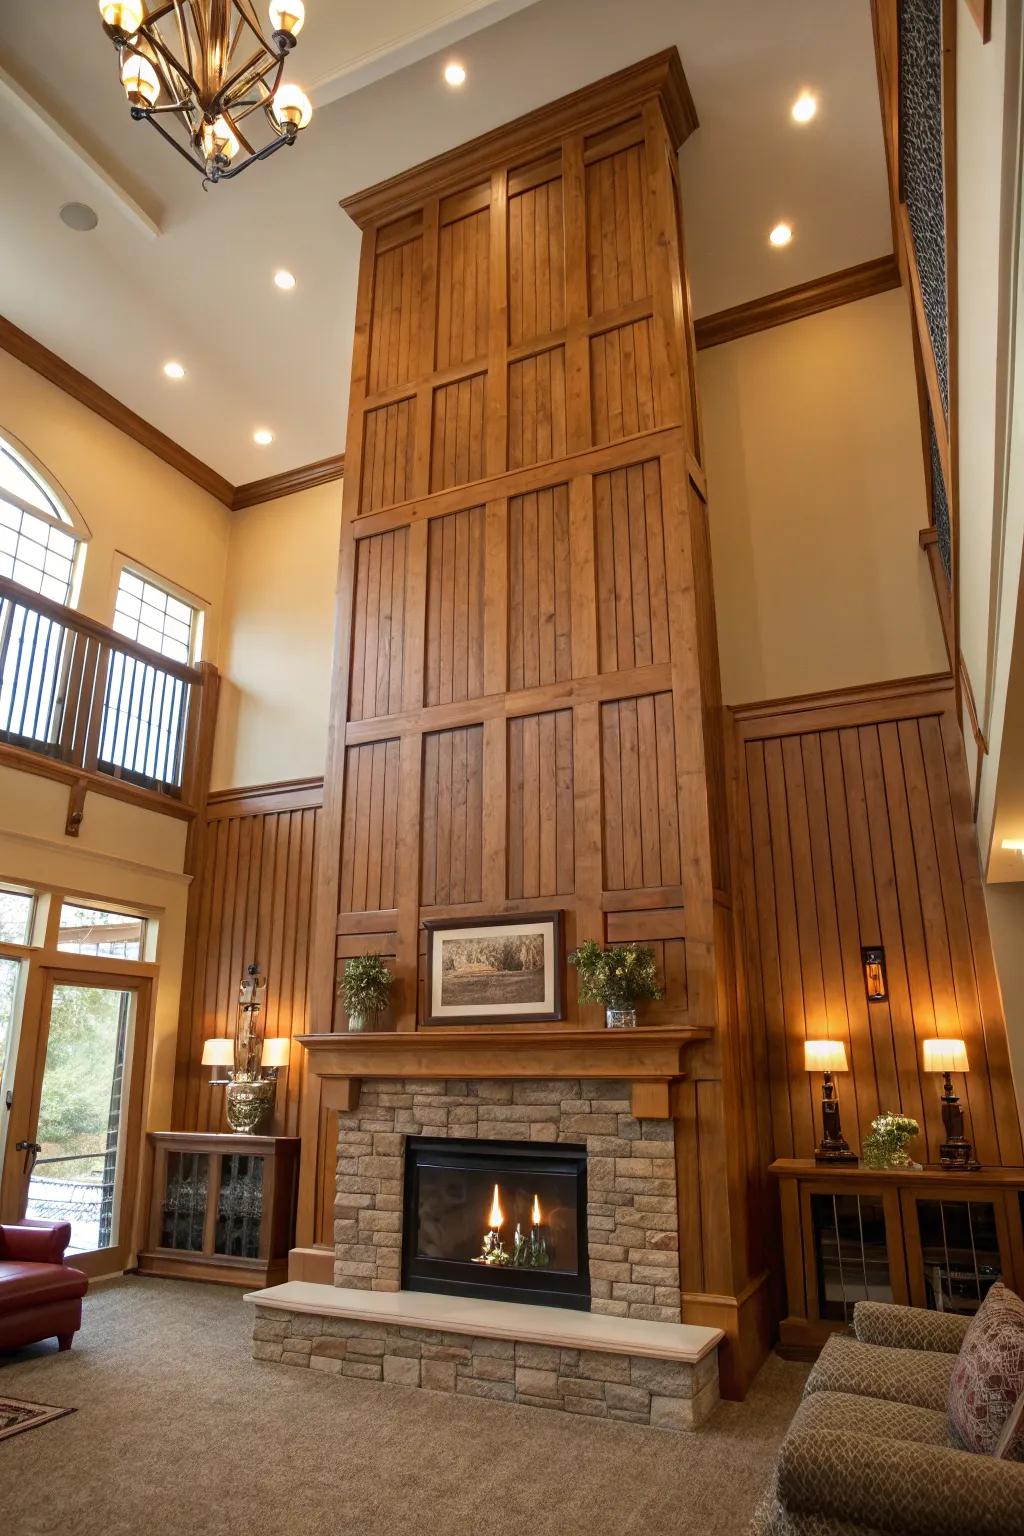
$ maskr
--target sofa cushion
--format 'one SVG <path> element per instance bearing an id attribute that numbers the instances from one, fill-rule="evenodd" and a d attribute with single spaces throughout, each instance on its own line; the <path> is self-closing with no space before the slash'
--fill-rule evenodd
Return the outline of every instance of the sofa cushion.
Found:
<path id="1" fill-rule="evenodd" d="M 866 1398 L 877 1398 L 944 1412 L 956 1356 L 863 1344 L 847 1336 L 835 1335 L 828 1340 L 808 1378 L 804 1395 L 822 1391 L 854 1394 Z"/>
<path id="2" fill-rule="evenodd" d="M 773 1485 L 763 1498 L 756 1511 L 747 1536 L 884 1536 L 875 1529 L 861 1524 L 837 1520 L 833 1517 L 785 1510 L 776 1496 Z"/>
<path id="3" fill-rule="evenodd" d="M 0 1316 L 4 1316 L 32 1307 L 47 1303 L 74 1299 L 85 1295 L 88 1283 L 85 1273 L 68 1266 L 60 1265 L 0 1261 Z"/>
<path id="4" fill-rule="evenodd" d="M 956 1355 L 960 1350 L 971 1319 L 963 1315 L 889 1303 L 862 1301 L 854 1305 L 853 1329 L 857 1339 L 863 1343 L 906 1349 L 926 1350 Z"/>
<path id="5" fill-rule="evenodd" d="M 991 1288 L 970 1325 L 954 1365 L 948 1394 L 948 1410 L 954 1442 L 964 1449 L 992 1455 L 1006 1421 L 1024 1390 L 1024 1302 L 1000 1283 Z M 1020 1426 L 1001 1453 L 1009 1459 L 1024 1461 L 1024 1426 Z"/>
<path id="6" fill-rule="evenodd" d="M 795 1433 L 817 1430 L 842 1435 L 853 1433 L 879 1436 L 893 1442 L 911 1442 L 946 1446 L 950 1444 L 949 1422 L 945 1410 L 937 1410 L 901 1402 L 843 1392 L 817 1391 L 804 1398 L 792 1422 L 791 1431 Z"/>

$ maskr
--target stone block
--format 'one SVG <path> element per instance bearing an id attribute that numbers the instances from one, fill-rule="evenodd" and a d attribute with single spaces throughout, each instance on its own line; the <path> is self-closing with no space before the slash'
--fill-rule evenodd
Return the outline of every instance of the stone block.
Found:
<path id="1" fill-rule="evenodd" d="M 266 1318 L 257 1316 L 253 1330 L 253 1339 L 264 1342 L 274 1341 L 279 1342 L 285 1338 L 287 1330 L 287 1319 L 283 1317 L 275 1318 L 276 1317 Z"/>
<path id="2" fill-rule="evenodd" d="M 368 1291 L 372 1289 L 372 1280 L 367 1277 L 353 1275 L 348 1272 L 343 1265 L 336 1264 L 334 1268 L 334 1284 L 340 1287 Z"/>
<path id="3" fill-rule="evenodd" d="M 650 1423 L 649 1412 L 636 1412 L 619 1409 L 609 1408 L 609 1419 L 648 1426 Z"/>
<path id="4" fill-rule="evenodd" d="M 361 1156 L 359 1160 L 359 1172 L 360 1178 L 373 1179 L 394 1179 L 402 1176 L 403 1158 L 394 1156 L 378 1156 L 374 1154 Z"/>
<path id="5" fill-rule="evenodd" d="M 377 1262 L 361 1262 L 346 1260 L 338 1260 L 335 1265 L 335 1282 L 344 1286 L 355 1286 L 358 1278 L 364 1278 L 369 1282 L 377 1273 Z"/>
<path id="6" fill-rule="evenodd" d="M 628 1112 L 629 1106 L 629 1086 L 625 1081 L 612 1079 L 583 1079 L 579 1082 L 582 1097 L 590 1099 L 603 1097 L 619 1101 L 623 1110 Z"/>
<path id="7" fill-rule="evenodd" d="M 689 1397 L 693 1392 L 692 1367 L 686 1362 L 649 1359 L 634 1357 L 632 1361 L 630 1381 L 633 1386 L 645 1388 L 652 1393 L 664 1397 Z"/>
<path id="8" fill-rule="evenodd" d="M 565 1411 L 592 1417 L 608 1417 L 608 1408 L 602 1396 L 600 1400 L 589 1398 L 565 1396 L 562 1400 Z"/>
<path id="9" fill-rule="evenodd" d="M 265 1340 L 254 1340 L 252 1347 L 252 1357 L 257 1360 L 281 1362 L 283 1354 L 283 1346 L 280 1342 Z"/>
<path id="10" fill-rule="evenodd" d="M 678 1217 L 677 1206 L 674 1189 L 670 1195 L 660 1192 L 651 1192 L 647 1193 L 640 1191 L 636 1193 L 633 1203 L 636 1210 L 650 1212 L 661 1213 Z M 668 1226 L 672 1224 L 667 1222 L 662 1224 Z"/>
<path id="11" fill-rule="evenodd" d="M 386 1341 L 386 1355 L 418 1360 L 421 1355 L 421 1346 L 415 1342 L 389 1336 Z"/>
<path id="12" fill-rule="evenodd" d="M 335 1185 L 339 1196 L 349 1194 L 374 1195 L 378 1192 L 377 1177 L 367 1172 L 358 1176 L 339 1176 Z M 368 1157 L 361 1160 L 365 1162 L 373 1161 Z M 338 1214 L 338 1202 L 336 1202 L 335 1213 Z"/>
<path id="13" fill-rule="evenodd" d="M 487 1138 L 517 1141 L 527 1141 L 532 1139 L 530 1124 L 517 1121 L 495 1121 L 479 1124 L 477 1134 L 482 1140 Z M 552 1128 L 549 1124 L 547 1128 L 549 1132 Z"/>
<path id="14" fill-rule="evenodd" d="M 605 1399 L 611 1409 L 625 1410 L 633 1414 L 641 1414 L 645 1423 L 649 1417 L 650 1403 L 650 1393 L 645 1389 L 634 1386 L 608 1382 L 605 1388 Z"/>
<path id="15" fill-rule="evenodd" d="M 513 1340 L 501 1339 L 494 1339 L 481 1337 L 474 1339 L 472 1348 L 474 1356 L 485 1356 L 505 1360 L 513 1360 L 515 1356 L 515 1344 Z"/>
<path id="16" fill-rule="evenodd" d="M 633 1142 L 631 1146 L 631 1155 L 636 1159 L 647 1159 L 657 1161 L 662 1161 L 673 1158 L 675 1153 L 674 1145 L 669 1141 L 658 1141 L 641 1136 L 638 1140 Z"/>
<path id="17" fill-rule="evenodd" d="M 613 1299 L 636 1303 L 653 1304 L 654 1300 L 653 1285 L 643 1285 L 630 1282 L 613 1282 Z"/>
<path id="18" fill-rule="evenodd" d="M 671 1285 L 655 1285 L 655 1305 L 664 1306 L 678 1306 L 680 1301 L 680 1289 L 678 1283 Z"/>
<path id="19" fill-rule="evenodd" d="M 646 1198 L 666 1198 L 675 1195 L 675 1179 L 645 1177 L 625 1177 L 616 1173 L 615 1188 L 622 1193 L 629 1193 Z"/>
<path id="20" fill-rule="evenodd" d="M 518 1392 L 538 1397 L 552 1397 L 558 1395 L 558 1372 L 553 1369 L 547 1370 L 521 1366 L 517 1366 L 515 1372 L 515 1385 Z"/>
<path id="21" fill-rule="evenodd" d="M 588 1188 L 598 1191 L 606 1190 L 611 1191 L 616 1185 L 615 1165 L 614 1159 L 608 1158 L 592 1158 L 588 1160 L 587 1172 Z"/>
<path id="22" fill-rule="evenodd" d="M 320 1335 L 323 1331 L 323 1318 L 317 1315 L 292 1313 L 288 1315 L 288 1339 L 311 1339 Z"/>
<path id="23" fill-rule="evenodd" d="M 424 1344 L 439 1345 L 443 1343 L 443 1334 L 437 1330 L 430 1330 L 406 1326 L 402 1326 L 399 1331 L 401 1337 Z"/>
<path id="24" fill-rule="evenodd" d="M 607 1261 L 620 1263 L 625 1261 L 627 1257 L 627 1250 L 623 1245 L 601 1242 L 590 1242 L 589 1247 L 590 1260 Z"/>
<path id="25" fill-rule="evenodd" d="M 384 1231 L 376 1230 L 371 1233 L 373 1244 L 375 1248 L 400 1248 L 402 1244 L 402 1235 L 400 1231 Z"/>
<path id="26" fill-rule="evenodd" d="M 664 1120 L 642 1119 L 639 1123 L 643 1140 L 674 1143 L 674 1122 L 670 1120 Z"/>
<path id="27" fill-rule="evenodd" d="M 537 1080 L 526 1082 L 517 1082 L 513 1084 L 512 1102 L 516 1104 L 532 1105 L 541 1104 L 567 1105 L 573 1109 L 580 1098 L 579 1083 L 569 1083 L 559 1080 Z"/>
<path id="28" fill-rule="evenodd" d="M 310 1356 L 309 1369 L 329 1374 L 342 1374 L 343 1363 L 340 1358 L 328 1356 Z"/>
<path id="29" fill-rule="evenodd" d="M 604 1400 L 604 1387 L 602 1382 L 575 1376 L 560 1377 L 556 1378 L 559 1395 L 580 1398 L 587 1398 Z"/>
<path id="30" fill-rule="evenodd" d="M 467 1376 L 457 1377 L 456 1387 L 457 1393 L 511 1403 L 515 1398 L 515 1386 L 511 1383 L 486 1381 Z"/>
<path id="31" fill-rule="evenodd" d="M 358 1223 L 355 1216 L 343 1219 L 336 1219 L 333 1224 L 334 1243 L 356 1240 L 358 1233 Z"/>
<path id="32" fill-rule="evenodd" d="M 468 1097 L 478 1100 L 482 1104 L 511 1104 L 513 1100 L 513 1084 L 509 1082 L 489 1080 L 468 1083 Z"/>
<path id="33" fill-rule="evenodd" d="M 610 1299 L 612 1282 L 608 1280 L 591 1277 L 591 1297 L 599 1299 Z"/>
<path id="34" fill-rule="evenodd" d="M 614 1136 L 618 1134 L 618 1124 L 616 1116 L 612 1114 L 566 1114 L 561 1119 L 560 1134 L 563 1139 L 576 1138 L 585 1138 L 589 1136 Z"/>
<path id="35" fill-rule="evenodd" d="M 604 1354 L 596 1351 L 586 1351 L 581 1354 L 580 1367 L 581 1376 L 597 1381 L 627 1384 L 631 1381 L 630 1370 L 630 1357 L 623 1355 Z"/>
<path id="36" fill-rule="evenodd" d="M 632 1247 L 628 1254 L 629 1262 L 633 1264 L 641 1264 L 649 1267 L 660 1268 L 666 1271 L 675 1271 L 678 1266 L 677 1252 L 650 1248 L 646 1246 Z"/>
<path id="37" fill-rule="evenodd" d="M 422 1347 L 422 1359 L 427 1359 L 453 1362 L 468 1363 L 471 1358 L 471 1352 L 469 1346 L 453 1346 L 441 1344 L 430 1344 L 424 1343 Z"/>
<path id="38" fill-rule="evenodd" d="M 382 1231 L 397 1232 L 401 1231 L 401 1212 L 375 1209 L 364 1211 L 359 1220 L 360 1232 Z"/>
<path id="39" fill-rule="evenodd" d="M 557 1347 L 517 1341 L 515 1348 L 516 1365 L 556 1371 L 560 1363 L 560 1351 Z"/>
<path id="40" fill-rule="evenodd" d="M 635 1180 L 640 1179 L 649 1180 L 654 1178 L 656 1173 L 655 1166 L 652 1160 L 638 1157 L 627 1157 L 615 1158 L 615 1167 L 617 1179 L 622 1178 L 629 1180 Z M 361 1162 L 365 1164 L 368 1160 L 362 1158 Z"/>
<path id="41" fill-rule="evenodd" d="M 383 1337 L 375 1338 L 355 1338 L 347 1341 L 347 1357 L 356 1359 L 379 1358 L 385 1354 L 385 1341 Z"/>
<path id="42" fill-rule="evenodd" d="M 378 1157 L 400 1157 L 403 1152 L 405 1138 L 397 1133 L 374 1133 L 372 1139 L 373 1154 Z"/>
<path id="43" fill-rule="evenodd" d="M 342 1363 L 342 1374 L 346 1376 L 378 1381 L 382 1380 L 382 1365 L 380 1360 L 373 1362 L 345 1359 Z"/>
<path id="44" fill-rule="evenodd" d="M 630 1313 L 629 1303 L 623 1301 L 598 1298 L 592 1298 L 591 1309 L 592 1313 L 601 1315 L 625 1317 Z"/>
<path id="45" fill-rule="evenodd" d="M 662 1288 L 666 1281 L 676 1276 L 678 1272 L 674 1266 L 671 1270 L 636 1264 L 632 1266 L 631 1279 L 633 1283 Z M 658 1298 L 655 1296 L 650 1299 L 657 1304 Z"/>
<path id="46" fill-rule="evenodd" d="M 499 1359 L 488 1356 L 478 1355 L 475 1351 L 471 1363 L 471 1372 L 477 1379 L 495 1381 L 514 1381 L 516 1372 L 514 1361 L 510 1359 Z"/>
<path id="47" fill-rule="evenodd" d="M 417 1388 L 420 1384 L 421 1362 L 417 1359 L 401 1356 L 388 1356 L 383 1359 L 383 1381 Z"/>
<path id="48" fill-rule="evenodd" d="M 619 1263 L 598 1260 L 590 1262 L 590 1276 L 614 1282 L 628 1282 L 630 1278 L 630 1266 L 626 1263 Z"/>
<path id="49" fill-rule="evenodd" d="M 557 1105 L 530 1104 L 526 1105 L 508 1103 L 506 1104 L 482 1104 L 478 1111 L 479 1125 L 484 1126 L 499 1121 L 506 1123 L 519 1122 L 528 1124 L 533 1121 L 547 1121 L 558 1122 L 559 1112 Z"/>
<path id="50" fill-rule="evenodd" d="M 312 1339 L 287 1339 L 282 1343 L 283 1356 L 286 1360 L 290 1355 L 305 1362 L 309 1359 L 312 1347 Z"/>
<path id="51" fill-rule="evenodd" d="M 680 1306 L 634 1303 L 629 1305 L 628 1315 L 638 1320 L 672 1323 L 677 1323 L 681 1321 Z"/>
<path id="52" fill-rule="evenodd" d="M 453 1106 L 449 1111 L 449 1128 L 458 1125 L 462 1127 L 477 1124 L 478 1112 L 477 1107 L 469 1105 L 461 1106 Z"/>
<path id="53" fill-rule="evenodd" d="M 368 1338 L 378 1336 L 380 1325 L 359 1320 L 340 1317 L 324 1317 L 323 1322 L 323 1335 L 346 1339 L 353 1338 Z"/>
<path id="54" fill-rule="evenodd" d="M 559 1370 L 561 1375 L 578 1375 L 581 1356 L 578 1350 L 561 1349 L 560 1354 Z"/>
<path id="55" fill-rule="evenodd" d="M 651 1400 L 650 1422 L 653 1427 L 671 1430 L 685 1430 L 693 1427 L 692 1405 L 688 1399 L 654 1395 Z"/>
<path id="56" fill-rule="evenodd" d="M 421 1363 L 421 1386 L 430 1390 L 454 1392 L 456 1385 L 456 1367 L 454 1362 L 431 1359 L 424 1359 Z"/>
<path id="57" fill-rule="evenodd" d="M 313 1342 L 312 1357 L 323 1358 L 342 1359 L 346 1356 L 349 1346 L 349 1340 L 342 1338 L 338 1338 L 324 1335 Z"/>
<path id="58" fill-rule="evenodd" d="M 468 1092 L 468 1084 L 467 1080 L 462 1079 L 458 1080 L 447 1080 L 445 1084 L 445 1089 L 447 1094 L 452 1097 L 465 1098 Z"/>
<path id="59" fill-rule="evenodd" d="M 613 1228 L 610 1237 L 604 1240 L 629 1248 L 634 1247 L 644 1247 L 645 1230 L 641 1227 L 617 1225 Z"/>
<path id="60" fill-rule="evenodd" d="M 674 1230 L 658 1230 L 654 1229 L 647 1231 L 645 1240 L 643 1244 L 646 1248 L 662 1251 L 678 1252 L 678 1232 Z"/>
<path id="61" fill-rule="evenodd" d="M 551 1411 L 562 1411 L 563 1406 L 561 1398 L 555 1397 L 537 1397 L 524 1393 L 520 1393 L 517 1389 L 515 1401 L 520 1404 L 536 1408 L 542 1408 Z"/>
<path id="62" fill-rule="evenodd" d="M 587 1139 L 588 1156 L 597 1156 L 617 1158 L 628 1158 L 631 1151 L 631 1144 L 627 1140 L 614 1136 L 594 1136 Z"/>

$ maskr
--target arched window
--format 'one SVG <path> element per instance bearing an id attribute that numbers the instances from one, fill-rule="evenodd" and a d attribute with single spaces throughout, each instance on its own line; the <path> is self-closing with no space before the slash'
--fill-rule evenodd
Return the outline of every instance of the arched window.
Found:
<path id="1" fill-rule="evenodd" d="M 7 577 L 34 592 L 65 605 L 74 600 L 82 542 L 89 534 L 67 499 L 45 475 L 23 446 L 0 434 L 0 576 Z"/>

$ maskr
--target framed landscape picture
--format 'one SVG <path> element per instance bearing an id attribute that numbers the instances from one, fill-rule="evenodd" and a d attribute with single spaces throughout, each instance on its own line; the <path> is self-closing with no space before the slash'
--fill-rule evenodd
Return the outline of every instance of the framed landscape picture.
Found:
<path id="1" fill-rule="evenodd" d="M 469 924 L 462 919 L 429 920 L 424 923 L 427 935 L 427 989 L 425 1024 L 463 1024 L 555 1022 L 563 1018 L 564 945 L 562 912 L 506 914 Z"/>

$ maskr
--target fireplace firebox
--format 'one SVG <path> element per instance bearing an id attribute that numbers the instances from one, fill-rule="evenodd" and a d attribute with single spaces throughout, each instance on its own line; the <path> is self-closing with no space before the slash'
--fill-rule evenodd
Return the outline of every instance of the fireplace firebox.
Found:
<path id="1" fill-rule="evenodd" d="M 591 1308 L 586 1226 L 586 1148 L 561 1144 L 511 1143 L 409 1137 L 406 1146 L 405 1199 L 402 1284 L 404 1289 L 559 1306 L 580 1310 Z"/>

